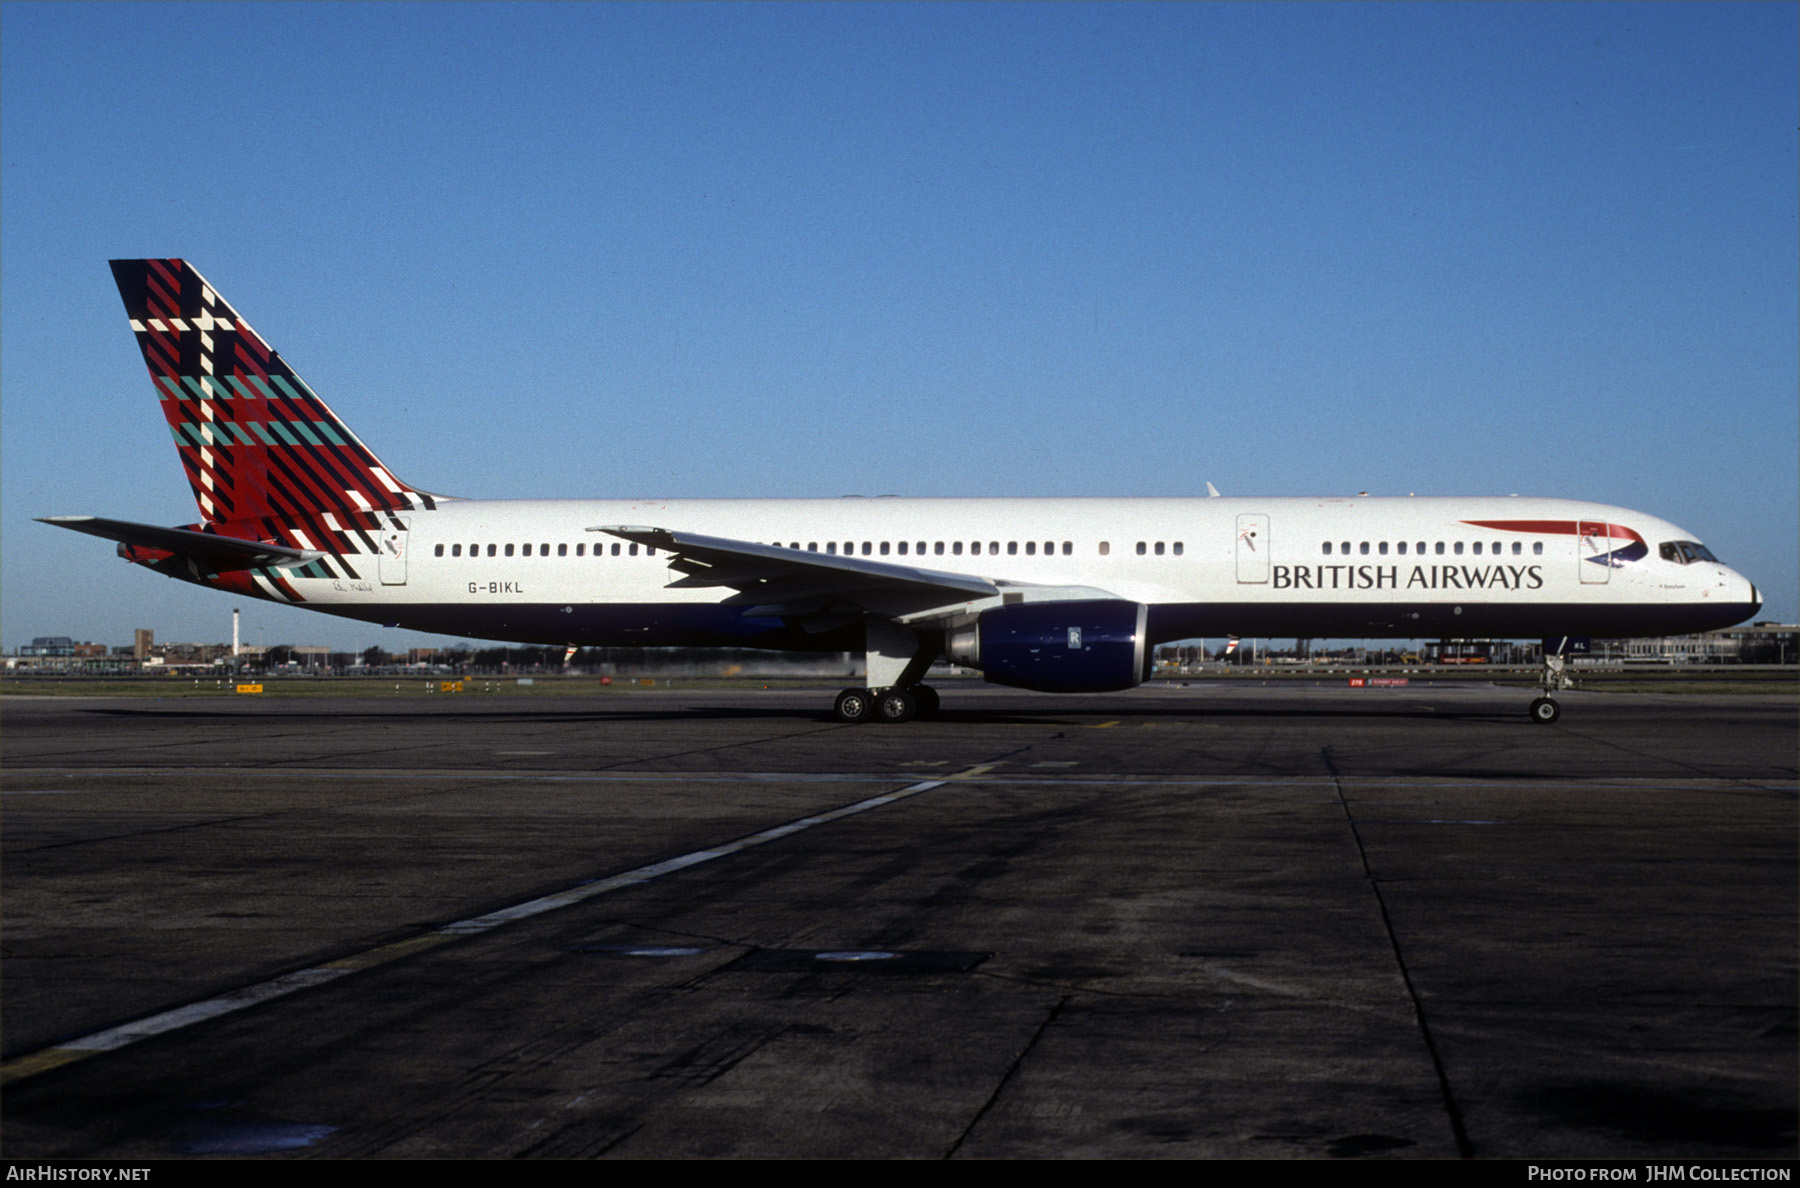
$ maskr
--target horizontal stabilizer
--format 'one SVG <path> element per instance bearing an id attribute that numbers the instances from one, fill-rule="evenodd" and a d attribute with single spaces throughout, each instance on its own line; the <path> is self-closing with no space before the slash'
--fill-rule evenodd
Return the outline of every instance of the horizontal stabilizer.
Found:
<path id="1" fill-rule="evenodd" d="M 41 522 L 133 546 L 173 553 L 215 571 L 304 565 L 326 555 L 319 551 L 298 549 L 267 542 L 254 541 L 183 529 L 162 527 L 88 516 L 39 517 Z"/>

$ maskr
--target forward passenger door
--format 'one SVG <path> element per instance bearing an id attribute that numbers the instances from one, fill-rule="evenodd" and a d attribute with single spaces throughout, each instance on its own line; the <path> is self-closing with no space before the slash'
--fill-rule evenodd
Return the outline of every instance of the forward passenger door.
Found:
<path id="1" fill-rule="evenodd" d="M 1236 521 L 1236 573 L 1238 582 L 1244 584 L 1269 582 L 1270 572 L 1269 547 L 1269 517 L 1265 514 L 1239 514 Z"/>

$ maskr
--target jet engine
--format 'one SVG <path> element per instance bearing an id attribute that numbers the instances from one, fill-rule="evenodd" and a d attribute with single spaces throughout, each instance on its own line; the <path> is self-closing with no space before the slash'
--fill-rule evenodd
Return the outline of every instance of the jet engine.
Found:
<path id="1" fill-rule="evenodd" d="M 1105 692 L 1135 687 L 1148 677 L 1152 657 L 1147 638 L 1147 606 L 1119 599 L 1008 604 L 982 612 L 975 623 L 946 632 L 945 651 L 952 663 L 980 669 L 989 682 L 1043 692 Z"/>

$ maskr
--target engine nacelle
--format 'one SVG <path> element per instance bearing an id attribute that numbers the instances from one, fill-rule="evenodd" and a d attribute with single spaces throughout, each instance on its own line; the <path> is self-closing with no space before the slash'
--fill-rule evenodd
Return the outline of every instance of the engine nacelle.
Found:
<path id="1" fill-rule="evenodd" d="M 953 663 L 980 669 L 989 682 L 1044 692 L 1107 692 L 1134 687 L 1147 678 L 1152 657 L 1147 641 L 1147 606 L 1118 599 L 1100 600 L 1039 602 L 1005 605 L 982 612 L 976 624 L 947 632 L 945 652 Z"/>

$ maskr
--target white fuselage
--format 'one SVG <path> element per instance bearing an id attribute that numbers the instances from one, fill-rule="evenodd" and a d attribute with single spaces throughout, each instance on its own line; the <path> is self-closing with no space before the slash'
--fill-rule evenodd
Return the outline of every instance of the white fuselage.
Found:
<path id="1" fill-rule="evenodd" d="M 976 575 L 1006 586 L 1081 587 L 1149 606 L 1151 641 L 1228 634 L 1396 637 L 1559 634 L 1646 635 L 1726 626 L 1752 614 L 1760 602 L 1751 582 L 1719 562 L 1672 555 L 1662 546 L 1696 539 L 1668 522 L 1626 509 L 1566 500 L 1516 497 L 1332 498 L 956 499 L 862 498 L 781 500 L 496 501 L 442 499 L 432 510 L 396 511 L 379 565 L 364 554 L 331 577 L 288 577 L 309 608 L 446 633 L 533 642 L 639 644 L 728 643 L 774 647 L 842 647 L 842 639 L 784 633 L 778 620 L 744 621 L 731 588 L 676 586 L 667 555 L 590 528 L 644 525 L 938 571 Z"/>

